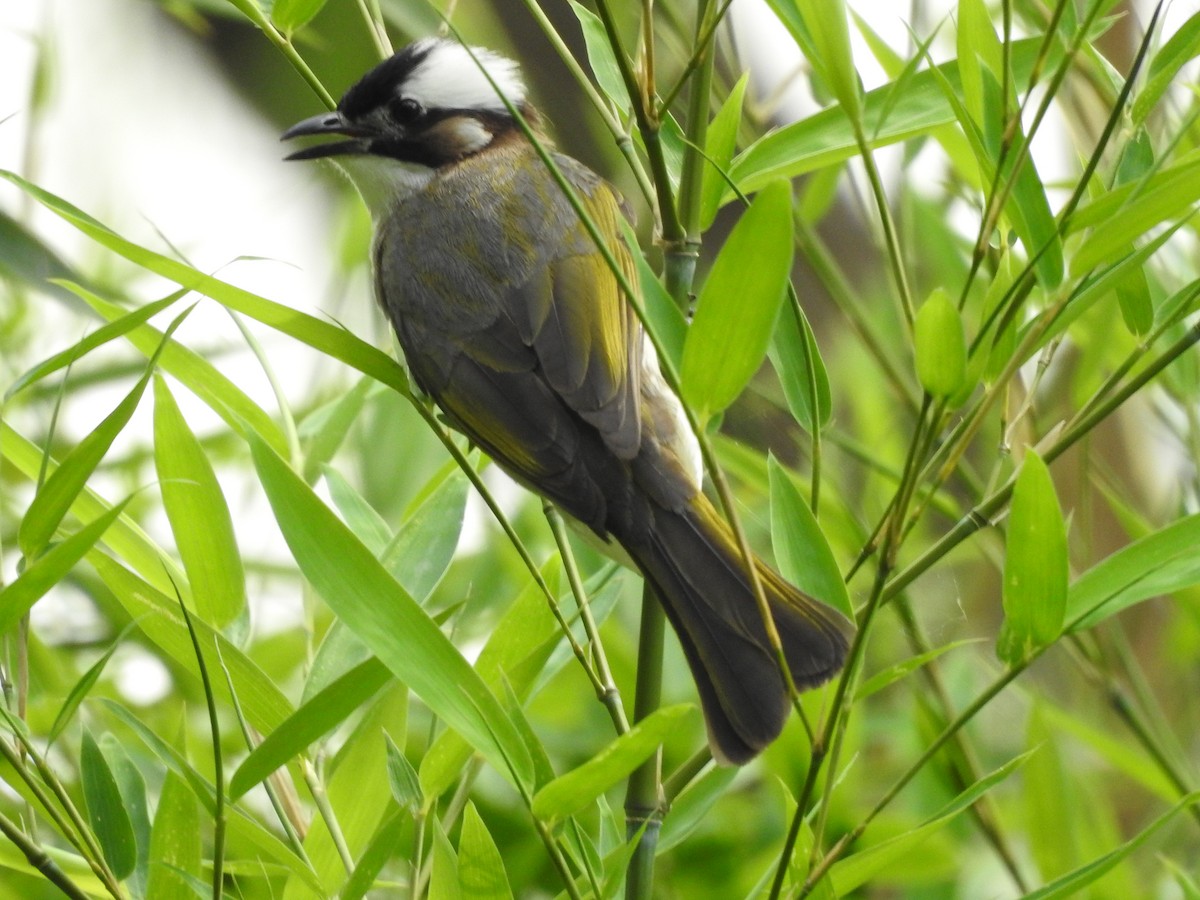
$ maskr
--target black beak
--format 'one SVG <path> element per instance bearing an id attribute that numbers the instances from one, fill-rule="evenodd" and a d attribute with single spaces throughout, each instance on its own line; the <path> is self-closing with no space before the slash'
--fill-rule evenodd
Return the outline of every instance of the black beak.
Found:
<path id="1" fill-rule="evenodd" d="M 295 124 L 281 135 L 281 141 L 303 136 L 327 136 L 338 135 L 352 138 L 348 140 L 314 145 L 297 151 L 287 156 L 285 160 L 306 160 L 341 155 L 369 153 L 369 138 L 375 135 L 372 131 L 347 121 L 339 110 L 316 115 Z"/>

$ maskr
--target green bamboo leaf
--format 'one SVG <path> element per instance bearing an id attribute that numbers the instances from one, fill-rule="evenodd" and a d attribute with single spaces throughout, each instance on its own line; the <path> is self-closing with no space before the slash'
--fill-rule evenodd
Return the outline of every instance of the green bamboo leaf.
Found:
<path id="1" fill-rule="evenodd" d="M 460 888 L 464 897 L 478 900 L 511 900 L 512 894 L 501 854 L 473 803 L 468 801 L 464 812 L 458 850 L 458 871 Z"/>
<path id="2" fill-rule="evenodd" d="M 1195 12 L 1172 35 L 1157 52 L 1150 64 L 1145 83 L 1132 104 L 1131 117 L 1134 124 L 1141 124 L 1158 103 L 1183 66 L 1200 54 L 1200 12 Z"/>
<path id="3" fill-rule="evenodd" d="M 227 809 L 227 827 L 230 843 L 241 842 L 245 844 L 266 863 L 276 863 L 301 881 L 320 897 L 325 892 L 310 867 L 285 844 L 237 806 Z M 106 698 L 96 701 L 127 726 L 138 738 L 167 768 L 185 780 L 191 791 L 211 816 L 215 811 L 215 788 L 189 764 L 181 751 L 150 728 L 124 706 Z"/>
<path id="4" fill-rule="evenodd" d="M 202 876 L 201 859 L 201 825 L 197 800 L 185 780 L 179 775 L 168 769 L 160 793 L 151 835 L 149 875 L 146 896 L 164 900 L 197 900 L 192 885 L 185 875 L 197 880 Z"/>
<path id="5" fill-rule="evenodd" d="M 381 558 L 394 537 L 385 520 L 341 473 L 331 466 L 325 465 L 321 470 L 330 498 L 347 525 L 377 558 Z"/>
<path id="6" fill-rule="evenodd" d="M 940 646 L 926 652 L 901 661 L 878 672 L 861 683 L 854 694 L 856 702 L 864 699 L 903 679 L 915 671 L 947 652 L 968 645 L 978 643 L 980 639 L 964 639 Z"/>
<path id="7" fill-rule="evenodd" d="M 229 797 L 234 801 L 305 750 L 314 742 L 332 730 L 369 700 L 391 677 L 391 672 L 374 657 L 355 667 L 309 699 L 264 739 L 242 762 L 230 780 Z"/>
<path id="8" fill-rule="evenodd" d="M 375 885 L 375 880 L 388 862 L 397 856 L 400 851 L 400 843 L 404 836 L 407 826 L 406 816 L 398 812 L 386 820 L 378 829 L 359 858 L 353 871 L 337 895 L 340 900 L 361 900 Z"/>
<path id="9" fill-rule="evenodd" d="M 780 177 L 789 178 L 847 160 L 859 152 L 852 124 L 840 108 L 834 107 L 769 133 L 735 158 L 729 174 L 743 192 L 751 192 Z M 903 91 L 895 91 L 895 84 L 887 84 L 868 93 L 864 98 L 862 119 L 869 146 L 874 149 L 894 143 L 932 134 L 937 129 L 958 121 L 954 109 L 942 90 L 940 82 L 945 81 L 952 91 L 962 91 L 957 60 L 911 75 L 902 75 L 905 85 Z M 1041 37 L 1014 42 L 1010 50 L 1014 76 L 1019 89 L 1025 84 L 1039 54 Z M 1062 48 L 1054 47 L 1045 63 L 1047 69 L 1058 64 Z"/>
<path id="10" fill-rule="evenodd" d="M 1026 745 L 1037 748 L 1023 774 L 1024 823 L 1032 855 L 1043 878 L 1057 875 L 1069 869 L 1073 861 L 1079 858 L 1078 834 L 1076 826 L 1080 798 L 1074 795 L 1074 785 L 1067 775 L 1064 758 L 1054 732 L 1049 728 L 1038 703 L 1034 707 L 1027 726 Z"/>
<path id="11" fill-rule="evenodd" d="M 854 611 L 839 567 L 823 531 L 790 476 L 771 454 L 768 461 L 772 542 L 780 573 L 804 592 L 840 611 L 853 621 Z"/>
<path id="12" fill-rule="evenodd" d="M 296 473 L 260 439 L 252 436 L 250 442 L 254 463 L 283 534 L 303 574 L 331 608 L 392 671 L 500 771 L 527 785 L 532 775 L 529 754 L 495 697 L 457 650 L 403 588 L 395 581 L 350 530 L 324 505 Z"/>
<path id="13" fill-rule="evenodd" d="M 993 68 L 992 44 L 998 44 L 989 14 L 980 0 L 959 0 L 956 19 L 957 29 L 957 54 L 958 70 L 961 80 L 963 105 L 976 126 L 982 126 L 985 120 L 982 70 L 984 65 L 979 56 L 986 56 L 988 66 L 994 74 L 999 74 L 1001 68 Z"/>
<path id="14" fill-rule="evenodd" d="M 18 543 L 26 559 L 36 559 L 46 548 L 58 527 L 113 442 L 132 416 L 153 373 L 154 365 L 152 360 L 143 376 L 126 396 L 103 421 L 76 446 L 67 455 L 41 486 L 22 520 L 18 533 Z M 172 329 L 182 321 L 181 316 L 173 322 Z"/>
<path id="15" fill-rule="evenodd" d="M 861 116 L 861 88 L 852 56 L 845 0 L 794 0 L 796 8 L 802 17 L 812 41 L 814 55 L 809 55 L 809 61 L 820 74 L 824 82 L 832 91 L 847 116 L 854 122 Z"/>
<path id="16" fill-rule="evenodd" d="M 389 734 L 385 734 L 387 757 L 387 766 L 388 780 L 393 796 L 402 809 L 413 815 L 423 808 L 424 801 L 418 773 L 401 750 L 396 745 Z"/>
<path id="17" fill-rule="evenodd" d="M 796 305 L 780 314 L 769 357 L 777 374 L 789 409 L 797 422 L 812 435 L 828 424 L 832 411 L 832 401 L 828 374 L 810 325 L 803 311 Z M 813 392 L 814 383 L 817 391 L 814 399 Z"/>
<path id="18" fill-rule="evenodd" d="M 428 893 L 429 900 L 464 900 L 459 886 L 458 861 L 454 850 L 439 819 L 433 819 L 432 864 Z"/>
<path id="19" fill-rule="evenodd" d="M 738 129 L 741 123 L 744 95 L 749 79 L 748 71 L 737 81 L 719 110 L 708 126 L 705 152 L 706 158 L 703 172 L 700 211 L 700 228 L 702 232 L 708 230 L 721 206 L 721 202 L 728 189 L 727 179 L 728 169 L 736 148 Z"/>
<path id="20" fill-rule="evenodd" d="M 1015 663 L 1023 659 L 1030 649 L 1048 644 L 1061 635 L 1066 607 L 1068 568 L 1065 525 L 1052 480 L 1045 464 L 1034 451 L 1028 450 L 1014 487 L 1007 532 L 1003 588 L 1004 625 L 997 646 L 998 655 L 1006 662 Z"/>
<path id="21" fill-rule="evenodd" d="M 246 604 L 245 576 L 229 509 L 207 454 L 189 427 L 163 379 L 156 376 L 154 383 L 154 428 L 155 462 L 164 506 L 187 576 L 196 610 L 204 620 L 218 627 L 227 626 L 244 612 Z"/>
<path id="22" fill-rule="evenodd" d="M 271 9 L 271 20 L 279 30 L 289 35 L 306 25 L 321 11 L 327 0 L 274 0 Z"/>
<path id="23" fill-rule="evenodd" d="M 329 767 L 325 783 L 328 799 L 348 848 L 354 856 L 367 844 L 383 822 L 395 809 L 388 783 L 386 742 L 380 738 L 384 734 L 405 734 L 411 693 L 402 683 L 394 682 L 384 688 L 369 706 L 340 749 Z M 305 848 L 319 877 L 326 886 L 320 897 L 330 896 L 346 876 L 346 870 L 324 821 L 314 821 L 305 840 Z"/>
<path id="24" fill-rule="evenodd" d="M 1200 543 L 1200 514 L 1193 514 L 1140 539 L 1107 557 L 1076 579 L 1068 591 L 1066 605 L 1067 629 L 1072 632 L 1089 629 L 1121 611 L 1147 599 L 1164 595 L 1200 584 L 1200 555 L 1195 552 Z"/>
<path id="25" fill-rule="evenodd" d="M 0 635 L 9 632 L 41 597 L 61 582 L 68 572 L 92 549 L 123 511 L 129 500 L 125 500 L 42 554 L 14 580 L 0 591 Z"/>
<path id="26" fill-rule="evenodd" d="M 718 255 L 698 298 L 695 315 L 685 342 L 680 376 L 683 396 L 703 421 L 728 407 L 760 368 L 772 335 L 790 273 L 793 251 L 792 195 L 789 183 L 780 180 L 763 189 L 740 219 Z"/>
<path id="27" fill-rule="evenodd" d="M 957 308 L 947 292 L 937 287 L 919 309 L 914 324 L 914 348 L 917 376 L 924 390 L 935 398 L 947 398 L 960 390 L 966 375 L 967 347 L 962 320 Z"/>
<path id="28" fill-rule="evenodd" d="M 695 718 L 696 708 L 688 703 L 661 708 L 639 722 L 583 764 L 546 785 L 533 796 L 532 814 L 540 820 L 552 822 L 561 820 L 582 810 L 608 789 L 626 777 L 643 762 L 674 732 L 683 727 L 685 718 Z"/>
<path id="29" fill-rule="evenodd" d="M 1143 829 L 1137 835 L 1114 850 L 1074 870 L 1046 885 L 1026 895 L 1026 900 L 1049 900 L 1053 898 L 1077 896 L 1083 888 L 1096 881 L 1128 857 L 1171 821 L 1180 812 L 1200 802 L 1200 790 L 1187 795 Z"/>
<path id="30" fill-rule="evenodd" d="M 101 736 L 99 743 L 100 749 L 112 772 L 125 808 L 129 816 L 136 847 L 136 864 L 130 882 L 135 894 L 144 891 L 148 875 L 149 854 L 151 835 L 151 826 L 148 812 L 145 780 L 125 748 L 113 734 L 107 733 Z"/>
<path id="31" fill-rule="evenodd" d="M 429 495 L 419 499 L 419 505 L 408 516 L 380 557 L 382 564 L 419 603 L 423 603 L 431 594 L 450 566 L 457 548 L 465 515 L 470 482 L 452 460 L 432 479 L 438 483 Z"/>
<path id="32" fill-rule="evenodd" d="M 739 768 L 730 766 L 714 766 L 693 782 L 677 797 L 671 802 L 670 813 L 664 821 L 656 850 L 661 854 L 680 844 L 702 824 L 712 808 L 726 793 L 739 773 Z"/>
<path id="33" fill-rule="evenodd" d="M 630 100 L 625 84 L 602 22 L 596 14 L 575 0 L 570 0 L 570 5 L 580 24 L 590 65 L 598 85 L 607 98 L 620 110 L 629 110 Z"/>
<path id="34" fill-rule="evenodd" d="M 1075 232 L 1088 227 L 1095 227 L 1072 257 L 1070 271 L 1075 278 L 1119 257 L 1120 252 L 1153 228 L 1170 220 L 1189 215 L 1200 197 L 1200 151 L 1192 151 L 1174 165 L 1161 170 L 1149 178 L 1116 187 L 1090 203 L 1077 209 L 1069 223 L 1069 230 Z"/>
<path id="35" fill-rule="evenodd" d="M 124 880 L 133 874 L 137 859 L 137 846 L 132 823 L 111 768 L 91 732 L 84 729 L 80 754 L 80 779 L 87 810 L 89 824 L 98 841 L 105 860 L 118 880 Z"/>
<path id="36" fill-rule="evenodd" d="M 126 334 L 129 344 L 149 358 L 162 344 L 159 369 L 171 375 L 205 403 L 235 431 L 242 431 L 247 424 L 281 453 L 286 452 L 287 442 L 280 428 L 266 412 L 209 361 L 199 354 L 172 340 L 164 340 L 162 332 L 147 324 L 132 328 Z M 122 307 L 80 288 L 77 293 L 91 308 L 110 321 L 118 321 L 124 311 Z"/>
<path id="37" fill-rule="evenodd" d="M 841 897 L 867 883 L 876 875 L 898 860 L 911 853 L 922 843 L 951 823 L 957 816 L 1023 765 L 1033 751 L 1027 751 L 975 782 L 925 823 L 902 834 L 860 851 L 835 863 L 830 869 L 828 876 L 837 897 Z"/>
<path id="38" fill-rule="evenodd" d="M 162 593 L 105 553 L 93 552 L 88 559 L 104 583 L 144 635 L 153 642 L 183 671 L 195 674 L 195 651 L 187 630 L 181 618 L 176 597 Z M 292 713 L 292 706 L 270 677 L 247 655 L 206 622 L 193 617 L 193 626 L 200 638 L 200 644 L 210 671 L 217 671 L 223 663 L 230 676 L 247 720 L 260 733 L 271 733 Z M 216 695 L 224 702 L 232 699 L 224 679 L 216 679 L 212 685 Z M 216 646 L 221 649 L 218 660 Z"/>
<path id="39" fill-rule="evenodd" d="M 108 648 L 102 655 L 84 674 L 72 688 L 55 718 L 46 738 L 47 745 L 51 745 L 70 721 L 77 709 L 96 683 L 113 654 L 134 627 L 134 623 L 129 623 L 111 643 Z M 4 602 L 0 597 L 0 608 Z"/>
<path id="40" fill-rule="evenodd" d="M 147 270 L 212 299 L 229 308 L 293 338 L 410 397 L 408 378 L 403 368 L 383 352 L 338 326 L 236 287 L 174 259 L 151 251 L 123 238 L 68 202 L 29 182 L 15 173 L 0 169 L 0 178 L 10 182 L 99 244 Z"/>
<path id="41" fill-rule="evenodd" d="M 543 670 L 554 649 L 563 639 L 544 596 L 536 585 L 530 584 L 516 597 L 490 635 L 475 664 L 475 671 L 493 691 L 501 691 L 505 684 L 520 697 L 524 697 Z M 460 736 L 447 731 L 436 739 L 421 761 L 419 775 L 427 813 L 431 804 L 454 784 L 471 755 L 470 745 Z M 556 556 L 543 569 L 543 578 L 552 591 L 557 590 L 562 568 Z M 594 613 L 600 598 L 593 595 L 591 599 Z"/>
<path id="42" fill-rule="evenodd" d="M 1149 335 L 1154 325 L 1155 314 L 1149 286 L 1144 269 L 1134 268 L 1124 277 L 1116 282 L 1115 291 L 1123 321 L 1130 333 L 1139 338 Z M 1135 248 L 1131 245 L 1123 249 L 1123 254 L 1132 252 Z"/>
<path id="43" fill-rule="evenodd" d="M 126 335 L 146 322 L 152 317 L 168 308 L 185 295 L 186 291 L 180 290 L 158 301 L 143 305 L 108 322 L 70 347 L 50 357 L 23 374 L 6 390 L 3 398 L 7 401 L 24 389 L 69 366 L 93 350 Z M 85 293 L 83 288 L 72 285 L 74 293 Z M 59 282 L 65 286 L 70 283 Z"/>
<path id="44" fill-rule="evenodd" d="M 357 420 L 373 388 L 379 387 L 370 378 L 362 377 L 356 382 L 353 388 L 307 415 L 299 425 L 299 431 L 304 453 L 304 478 L 306 482 L 313 483 L 341 446 L 350 429 Z"/>

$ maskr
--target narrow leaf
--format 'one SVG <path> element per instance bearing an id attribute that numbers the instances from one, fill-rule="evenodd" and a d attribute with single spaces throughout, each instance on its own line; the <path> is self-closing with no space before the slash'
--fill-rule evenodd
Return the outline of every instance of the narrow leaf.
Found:
<path id="1" fill-rule="evenodd" d="M 770 358 L 778 376 L 789 409 L 797 422 L 811 434 L 817 432 L 827 424 L 832 413 L 832 401 L 828 374 L 810 325 L 802 311 L 788 304 L 779 319 L 775 333 Z"/>
<path id="2" fill-rule="evenodd" d="M 459 884 L 457 857 L 439 819 L 433 819 L 432 866 L 428 894 L 429 900 L 463 900 Z"/>
<path id="3" fill-rule="evenodd" d="M 56 716 L 46 738 L 47 745 L 52 744 L 69 722 L 80 705 L 97 681 L 114 653 L 134 627 L 134 623 L 129 623 L 112 642 L 104 653 L 84 674 L 72 688 Z M 0 598 L 0 606 L 4 605 Z"/>
<path id="4" fill-rule="evenodd" d="M 1008 663 L 1018 662 L 1031 648 L 1045 645 L 1057 638 L 1062 630 L 1067 597 L 1068 566 L 1065 525 L 1052 480 L 1045 464 L 1035 452 L 1028 450 L 1014 488 L 1007 533 L 1003 588 L 1004 624 L 996 651 Z"/>
<path id="5" fill-rule="evenodd" d="M 418 773 L 389 735 L 385 734 L 387 757 L 387 766 L 388 780 L 393 796 L 402 809 L 413 815 L 423 807 L 424 802 Z"/>
<path id="6" fill-rule="evenodd" d="M 828 874 L 836 895 L 840 897 L 867 883 L 878 873 L 885 870 L 890 864 L 912 852 L 932 835 L 947 826 L 954 818 L 1005 779 L 1026 761 L 1030 752 L 1027 751 L 975 782 L 929 820 L 919 827 L 860 851 L 834 864 Z"/>
<path id="7" fill-rule="evenodd" d="M 1200 543 L 1200 514 L 1194 514 L 1142 538 L 1109 556 L 1080 576 L 1071 586 L 1067 594 L 1066 621 L 1071 632 L 1090 628 L 1134 604 L 1200 584 L 1200 555 L 1195 552 Z"/>
<path id="8" fill-rule="evenodd" d="M 187 292 L 180 290 L 159 301 L 146 304 L 115 318 L 70 347 L 43 361 L 18 378 L 5 392 L 4 400 L 10 399 L 22 390 L 69 366 L 93 350 L 125 335 L 144 324 L 152 317 L 177 302 Z"/>
<path id="9" fill-rule="evenodd" d="M 245 575 L 230 512 L 207 454 L 189 427 L 163 379 L 156 376 L 154 388 L 154 455 L 164 506 L 187 576 L 196 610 L 204 620 L 218 627 L 227 626 L 242 613 L 246 604 Z"/>
<path id="10" fill-rule="evenodd" d="M 1047 900 L 1051 898 L 1077 896 L 1081 889 L 1093 883 L 1128 857 L 1171 821 L 1180 812 L 1200 802 L 1200 792 L 1192 792 L 1184 797 L 1131 839 L 1112 851 L 1070 872 L 1047 885 L 1026 895 L 1027 900 Z"/>
<path id="11" fill-rule="evenodd" d="M 61 582 L 68 572 L 88 551 L 92 549 L 125 508 L 127 500 L 106 512 L 40 556 L 0 592 L 0 635 L 11 630 L 42 596 Z"/>
<path id="12" fill-rule="evenodd" d="M 417 601 L 422 603 L 428 598 L 449 568 L 457 548 L 465 515 L 469 483 L 461 469 L 452 463 L 453 469 L 439 473 L 440 482 L 406 519 L 400 529 L 381 555 L 383 565 Z"/>
<path id="13" fill-rule="evenodd" d="M 854 612 L 841 572 L 824 533 L 792 479 L 772 455 L 768 461 L 772 542 L 780 573 L 804 592 L 840 611 L 853 621 Z"/>
<path id="14" fill-rule="evenodd" d="M 1141 124 L 1162 97 L 1183 66 L 1200 54 L 1200 12 L 1195 12 L 1175 32 L 1156 53 L 1150 65 L 1146 82 L 1132 104 L 1131 116 L 1134 124 Z"/>
<path id="15" fill-rule="evenodd" d="M 628 110 L 630 101 L 626 87 L 603 24 L 597 15 L 587 8 L 574 0 L 570 0 L 570 6 L 580 23 L 590 65 L 601 90 L 619 110 Z"/>
<path id="16" fill-rule="evenodd" d="M 407 823 L 405 815 L 397 813 L 385 821 L 373 836 L 367 847 L 359 857 L 354 870 L 338 894 L 339 900 L 361 900 L 374 885 L 376 879 L 386 864 L 398 854 Z"/>
<path id="17" fill-rule="evenodd" d="M 499 770 L 527 784 L 531 776 L 529 754 L 497 700 L 462 656 L 403 588 L 384 569 L 365 546 L 332 513 L 293 470 L 261 440 L 252 436 L 250 443 L 255 466 L 285 538 L 302 572 L 326 603 L 392 671 Z"/>
<path id="18" fill-rule="evenodd" d="M 145 779 L 122 744 L 110 733 L 106 733 L 99 739 L 100 749 L 112 772 L 125 808 L 129 816 L 135 841 L 136 855 L 136 865 L 130 881 L 135 893 L 143 892 L 146 884 L 151 834 L 151 828 L 148 811 Z"/>
<path id="19" fill-rule="evenodd" d="M 463 896 L 475 900 L 511 900 L 513 895 L 506 874 L 502 856 L 474 804 L 469 801 L 464 811 L 458 850 L 458 867 L 459 881 Z"/>
<path id="20" fill-rule="evenodd" d="M 718 255 L 698 298 L 695 315 L 685 342 L 681 369 L 682 395 L 703 420 L 722 411 L 733 402 L 762 364 L 776 321 L 790 273 L 793 251 L 792 195 L 789 183 L 779 180 L 761 191 L 740 219 Z"/>
<path id="21" fill-rule="evenodd" d="M 700 215 L 700 231 L 707 231 L 715 218 L 722 200 L 728 189 L 727 179 L 729 166 L 735 152 L 739 126 L 742 120 L 742 110 L 745 92 L 749 79 L 748 71 L 739 78 L 708 127 L 707 135 L 706 158 L 704 165 Z"/>
<path id="22" fill-rule="evenodd" d="M 34 498 L 21 522 L 18 533 L 18 544 L 27 560 L 34 560 L 44 551 L 63 519 L 118 434 L 122 431 L 134 412 L 149 381 L 150 370 L 145 375 L 107 417 L 73 449 L 67 455 L 46 480 Z"/>
<path id="23" fill-rule="evenodd" d="M 290 34 L 307 24 L 321 11 L 327 0 L 274 0 L 271 9 L 271 18 L 273 23 L 286 34 Z"/>
<path id="24" fill-rule="evenodd" d="M 584 809 L 605 791 L 627 776 L 644 761 L 674 732 L 681 728 L 685 717 L 693 717 L 697 708 L 686 703 L 659 709 L 639 722 L 582 765 L 556 779 L 535 794 L 532 805 L 533 816 L 545 821 L 558 821 Z"/>
<path id="25" fill-rule="evenodd" d="M 332 730 L 360 707 L 390 679 L 392 673 L 374 657 L 352 669 L 308 700 L 263 740 L 238 767 L 229 784 L 229 799 L 236 800 L 251 788 L 304 751 L 314 742 Z"/>
<path id="26" fill-rule="evenodd" d="M 792 177 L 849 159 L 859 152 L 852 124 L 842 109 L 834 107 L 769 133 L 739 155 L 731 165 L 731 177 L 743 192 L 754 191 L 778 177 Z M 893 82 L 867 93 L 863 106 L 863 128 L 873 149 L 930 134 L 939 128 L 956 122 L 955 112 L 939 84 L 944 81 L 954 90 L 961 90 L 957 60 L 908 76 L 902 90 L 896 91 Z M 1012 64 L 1018 88 L 1025 83 L 1039 55 L 1042 39 L 1038 37 L 1015 42 L 1011 49 Z M 1056 47 L 1045 62 L 1047 68 L 1057 64 L 1061 51 Z"/>
<path id="27" fill-rule="evenodd" d="M 109 764 L 89 731 L 84 730 L 80 756 L 80 778 L 86 804 L 89 824 L 100 845 L 105 860 L 118 880 L 124 880 L 133 873 L 137 859 L 137 851 L 132 822 Z"/>
<path id="28" fill-rule="evenodd" d="M 201 877 L 201 826 L 197 799 L 182 776 L 168 769 L 159 798 L 151 836 L 149 877 L 146 896 L 164 900 L 196 900 L 192 885 L 184 876 L 189 875 L 197 879 Z"/>

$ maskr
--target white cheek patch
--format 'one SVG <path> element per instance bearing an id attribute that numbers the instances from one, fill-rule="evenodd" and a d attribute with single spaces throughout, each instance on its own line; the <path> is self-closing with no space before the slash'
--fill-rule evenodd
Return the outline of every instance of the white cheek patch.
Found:
<path id="1" fill-rule="evenodd" d="M 473 48 L 470 52 L 460 44 L 436 39 L 418 42 L 417 49 L 423 49 L 422 45 L 429 44 L 431 48 L 402 85 L 399 95 L 416 99 L 427 109 L 481 109 L 504 112 L 506 108 L 496 89 L 514 105 L 524 103 L 526 90 L 515 62 L 483 48 Z M 497 86 L 492 85 L 479 66 L 485 69 Z"/>
<path id="2" fill-rule="evenodd" d="M 454 145 L 464 156 L 479 151 L 492 142 L 493 134 L 484 125 L 475 119 L 467 118 L 456 118 L 447 126 L 453 137 Z"/>
<path id="3" fill-rule="evenodd" d="M 368 155 L 342 155 L 333 160 L 341 171 L 345 173 L 361 195 L 371 214 L 373 221 L 377 223 L 384 221 L 389 215 L 398 201 L 425 187 L 434 178 L 434 170 L 426 166 L 403 162 L 387 157 Z"/>

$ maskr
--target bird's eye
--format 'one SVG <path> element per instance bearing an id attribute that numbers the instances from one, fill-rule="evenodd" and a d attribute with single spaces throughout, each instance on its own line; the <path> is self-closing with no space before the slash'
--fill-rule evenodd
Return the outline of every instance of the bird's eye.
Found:
<path id="1" fill-rule="evenodd" d="M 391 103 L 390 108 L 393 118 L 401 124 L 408 124 L 417 120 L 424 113 L 420 103 L 410 98 L 398 98 Z"/>

